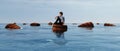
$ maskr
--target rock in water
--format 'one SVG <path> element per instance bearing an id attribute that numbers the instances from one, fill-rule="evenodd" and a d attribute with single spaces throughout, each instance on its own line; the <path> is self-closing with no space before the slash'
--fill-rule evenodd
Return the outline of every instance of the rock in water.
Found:
<path id="1" fill-rule="evenodd" d="M 23 25 L 26 25 L 28 23 L 23 23 Z"/>
<path id="2" fill-rule="evenodd" d="M 48 25 L 52 25 L 54 23 L 50 22 L 49 21 Z"/>
<path id="3" fill-rule="evenodd" d="M 53 32 L 63 32 L 67 31 L 67 25 L 60 25 L 54 24 L 52 28 Z"/>
<path id="4" fill-rule="evenodd" d="M 101 23 L 96 23 L 98 25 Z"/>
<path id="5" fill-rule="evenodd" d="M 108 23 L 104 23 L 104 26 L 116 26 L 114 24 Z"/>
<path id="6" fill-rule="evenodd" d="M 77 27 L 94 27 L 94 24 L 91 22 L 85 22 L 87 23 L 83 23 Z"/>
<path id="7" fill-rule="evenodd" d="M 38 23 L 31 23 L 30 26 L 40 26 L 40 24 Z"/>
<path id="8" fill-rule="evenodd" d="M 20 26 L 16 25 L 16 23 L 10 23 L 12 24 L 8 24 L 4 27 L 7 29 L 20 29 Z"/>

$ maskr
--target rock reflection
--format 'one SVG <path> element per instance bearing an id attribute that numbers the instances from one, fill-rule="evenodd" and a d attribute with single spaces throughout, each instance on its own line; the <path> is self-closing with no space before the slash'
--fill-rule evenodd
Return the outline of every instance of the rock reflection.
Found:
<path id="1" fill-rule="evenodd" d="M 95 27 L 80 27 L 88 30 L 91 30 Z"/>

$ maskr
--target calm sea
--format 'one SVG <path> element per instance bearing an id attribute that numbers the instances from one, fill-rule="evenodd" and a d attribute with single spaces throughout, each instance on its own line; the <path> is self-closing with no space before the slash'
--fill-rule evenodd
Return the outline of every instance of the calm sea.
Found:
<path id="1" fill-rule="evenodd" d="M 0 26 L 0 51 L 120 51 L 120 24 L 115 24 L 118 26 L 114 27 L 104 27 L 103 24 L 97 25 L 96 24 L 94 28 L 77 28 L 78 24 L 76 25 L 71 24 L 67 24 L 68 26 L 68 30 L 66 32 L 62 33 L 56 33 L 52 32 L 52 26 L 47 25 L 46 23 L 42 23 L 40 27 L 32 27 L 28 25 L 30 24 L 25 25 L 19 24 L 17 24 L 23 28 L 19 30 L 10 30 L 4 29 L 4 28 L 6 24 L 1 23 Z"/>

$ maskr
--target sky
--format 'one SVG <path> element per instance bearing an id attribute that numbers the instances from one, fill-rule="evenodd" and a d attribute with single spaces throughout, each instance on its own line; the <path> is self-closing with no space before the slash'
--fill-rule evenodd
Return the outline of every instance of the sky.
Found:
<path id="1" fill-rule="evenodd" d="M 64 18 L 65 16 L 66 23 L 76 23 L 89 22 L 89 21 L 93 22 L 106 23 L 104 22 L 111 23 L 120 23 L 120 0 L 0 0 L 0 23 L 9 23 L 13 22 L 20 23 L 27 23 L 36 22 L 43 23 L 54 22 L 55 20 L 55 15 L 56 17 L 61 10 L 64 14 Z"/>

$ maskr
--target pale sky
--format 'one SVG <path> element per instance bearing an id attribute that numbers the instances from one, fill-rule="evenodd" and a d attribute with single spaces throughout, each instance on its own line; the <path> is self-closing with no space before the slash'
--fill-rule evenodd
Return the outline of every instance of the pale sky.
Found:
<path id="1" fill-rule="evenodd" d="M 66 23 L 71 23 L 76 22 L 78 23 L 91 21 L 94 22 L 100 22 L 104 23 L 105 22 L 116 23 L 120 23 L 120 0 L 0 0 L 0 23 L 6 23 L 15 22 L 20 23 L 25 22 L 29 23 L 27 22 L 33 22 L 46 23 L 52 21 L 50 22 L 54 22 L 55 21 L 54 17 L 57 16 L 59 11 L 63 11 L 64 13 L 64 15 L 66 19 Z"/>

